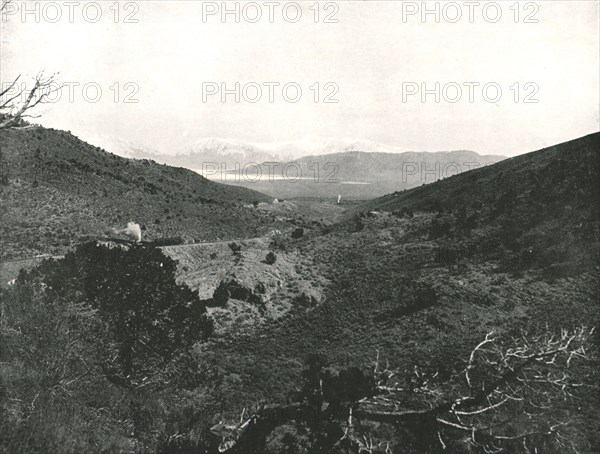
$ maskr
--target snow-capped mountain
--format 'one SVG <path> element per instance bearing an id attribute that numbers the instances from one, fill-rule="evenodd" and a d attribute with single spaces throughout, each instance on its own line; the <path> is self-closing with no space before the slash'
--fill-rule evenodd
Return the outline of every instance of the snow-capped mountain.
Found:
<path id="1" fill-rule="evenodd" d="M 215 159 L 238 160 L 242 165 L 252 162 L 262 162 L 270 160 L 283 161 L 295 160 L 306 156 L 328 154 L 349 151 L 380 152 L 397 153 L 407 151 L 399 146 L 389 145 L 367 140 L 346 138 L 336 138 L 311 135 L 296 140 L 276 142 L 245 142 L 235 139 L 210 137 L 193 140 L 190 144 L 177 150 L 157 150 L 150 146 L 100 134 L 95 133 L 82 138 L 113 153 L 126 157 L 139 158 L 147 158 L 175 162 L 179 160 L 189 161 L 195 158 L 208 162 Z"/>
<path id="2" fill-rule="evenodd" d="M 350 151 L 377 152 L 386 152 L 393 153 L 407 151 L 400 147 L 362 139 L 338 138 L 315 136 L 306 136 L 299 140 L 286 142 L 256 144 L 256 146 L 266 149 L 273 150 L 286 150 L 296 159 L 311 155 L 319 155 Z"/>
<path id="3" fill-rule="evenodd" d="M 367 140 L 344 138 L 336 138 L 311 135 L 297 140 L 277 142 L 243 142 L 235 139 L 217 138 L 201 138 L 194 141 L 184 149 L 170 156 L 158 156 L 169 163 L 176 165 L 200 167 L 198 164 L 209 162 L 224 162 L 228 168 L 233 168 L 235 164 L 245 165 L 251 163 L 260 163 L 268 161 L 286 162 L 309 156 L 329 154 L 352 151 L 397 153 L 405 151 L 403 148 Z"/>
<path id="4" fill-rule="evenodd" d="M 244 142 L 236 139 L 220 138 L 201 138 L 191 141 L 188 145 L 177 150 L 157 150 L 150 146 L 100 134 L 93 134 L 82 138 L 110 152 L 129 158 L 150 159 L 171 165 L 199 169 L 206 163 L 218 163 L 221 167 L 224 163 L 226 169 L 233 169 L 238 165 L 242 167 L 247 164 L 272 161 L 279 162 L 287 162 L 309 156 L 329 154 L 350 151 L 398 153 L 406 150 L 398 147 L 367 140 L 325 137 L 310 135 L 297 140 L 277 142 Z"/>
<path id="5" fill-rule="evenodd" d="M 192 141 L 185 147 L 174 153 L 162 153 L 142 145 L 98 135 L 92 142 L 112 152 L 129 158 L 148 159 L 173 166 L 191 169 L 211 179 L 248 187 L 273 196 L 296 197 L 300 196 L 332 197 L 343 193 L 345 197 L 358 198 L 375 197 L 423 184 L 477 167 L 488 165 L 501 160 L 505 156 L 483 155 L 468 150 L 411 152 L 400 147 L 367 140 L 313 136 L 308 136 L 292 141 L 261 143 L 219 138 L 200 138 Z M 304 179 L 288 182 L 282 172 L 286 165 L 292 166 Z M 317 165 L 319 178 L 314 182 Z M 328 184 L 321 184 L 326 175 Z M 265 179 L 272 172 L 277 174 Z"/>

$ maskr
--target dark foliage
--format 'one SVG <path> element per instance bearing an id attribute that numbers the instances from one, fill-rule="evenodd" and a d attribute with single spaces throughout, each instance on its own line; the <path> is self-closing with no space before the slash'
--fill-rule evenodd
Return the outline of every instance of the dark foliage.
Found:
<path id="1" fill-rule="evenodd" d="M 222 281 L 219 285 L 215 290 L 213 294 L 213 301 L 215 305 L 220 306 L 225 306 L 231 296 L 226 282 Z"/>
<path id="2" fill-rule="evenodd" d="M 205 307 L 188 287 L 175 282 L 176 263 L 164 255 L 159 249 L 134 245 L 127 249 L 119 247 L 110 248 L 93 243 L 88 243 L 80 246 L 62 260 L 45 262 L 30 273 L 19 276 L 19 285 L 27 285 L 42 281 L 46 286 L 46 298 L 67 298 L 77 304 L 86 304 L 98 311 L 98 315 L 107 323 L 114 341 L 118 347 L 119 372 L 126 376 L 135 371 L 148 369 L 158 361 L 168 361 L 177 351 L 184 351 L 200 340 L 206 339 L 212 333 L 212 322 L 207 318 Z"/>
<path id="3" fill-rule="evenodd" d="M 152 452 L 160 439 L 170 439 L 170 435 L 189 424 L 180 407 L 191 405 L 189 396 L 182 400 L 178 393 L 194 388 L 208 375 L 187 352 L 192 344 L 207 337 L 212 332 L 212 324 L 206 315 L 204 306 L 188 288 L 175 282 L 175 263 L 156 249 L 139 246 L 109 249 L 91 243 L 82 246 L 61 260 L 48 260 L 30 272 L 22 272 L 14 285 L 1 291 L 0 360 L 2 367 L 0 378 L 0 452 L 59 452 L 64 453 L 99 452 Z M 200 406 L 216 412 L 209 400 Z"/>
<path id="4" fill-rule="evenodd" d="M 266 256 L 265 259 L 265 263 L 271 265 L 275 263 L 277 258 L 275 254 L 273 252 L 269 252 Z"/>
<path id="5" fill-rule="evenodd" d="M 231 242 L 227 244 L 229 245 L 228 246 L 231 250 L 234 255 L 239 254 L 241 250 L 242 246 L 235 242 Z"/>

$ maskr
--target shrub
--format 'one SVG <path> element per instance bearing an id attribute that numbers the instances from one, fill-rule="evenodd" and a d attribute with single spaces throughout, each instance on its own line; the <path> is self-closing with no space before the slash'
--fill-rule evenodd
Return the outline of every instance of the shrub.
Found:
<path id="1" fill-rule="evenodd" d="M 273 265 L 276 261 L 276 256 L 273 252 L 269 252 L 266 256 L 265 261 L 266 264 Z"/>
<path id="2" fill-rule="evenodd" d="M 304 234 L 304 229 L 300 227 L 298 228 L 297 228 L 293 231 L 292 232 L 291 237 L 295 239 L 301 238 Z"/>
<path id="3" fill-rule="evenodd" d="M 171 435 L 169 426 L 182 420 L 178 415 L 178 408 L 187 404 L 172 398 L 173 390 L 195 388 L 201 379 L 196 362 L 186 350 L 193 340 L 207 335 L 213 325 L 205 325 L 204 307 L 187 287 L 176 285 L 174 277 L 174 263 L 162 255 L 159 250 L 140 247 L 128 249 L 97 247 L 92 243 L 79 248 L 59 261 L 49 260 L 30 272 L 22 271 L 14 285 L 0 291 L 2 306 L 0 334 L 0 361 L 3 373 L 0 382 L 0 452 L 129 452 L 136 446 L 144 446 L 143 451 L 155 452 L 152 446 L 165 435 Z M 128 377 L 115 373 L 121 367 L 120 354 L 126 350 L 116 326 L 119 319 L 138 324 L 127 328 L 135 350 L 134 374 Z M 177 341 L 178 331 L 190 340 Z M 157 365 L 156 359 L 170 359 Z"/>
<path id="4" fill-rule="evenodd" d="M 232 252 L 234 255 L 239 253 L 241 250 L 241 245 L 238 244 L 234 242 L 232 242 L 228 244 L 228 246 L 232 251 Z"/>
<path id="5" fill-rule="evenodd" d="M 108 327 L 112 341 L 118 350 L 118 371 L 126 376 L 161 363 L 190 348 L 194 343 L 207 337 L 212 333 L 212 322 L 206 315 L 206 308 L 191 289 L 175 282 L 176 262 L 163 255 L 160 249 L 137 246 L 126 249 L 116 247 L 110 248 L 92 243 L 85 243 L 59 261 L 47 261 L 29 274 L 24 274 L 20 277 L 21 285 L 43 282 L 46 287 L 45 297 L 49 299 L 66 299 L 76 304 L 82 304 L 95 310 Z"/>
<path id="6" fill-rule="evenodd" d="M 213 294 L 213 301 L 215 305 L 220 306 L 225 306 L 231 296 L 226 283 L 223 280 L 215 290 Z"/>
<path id="7" fill-rule="evenodd" d="M 430 225 L 429 235 L 430 239 L 435 239 L 450 235 L 451 230 L 451 225 L 446 221 L 441 221 L 437 219 L 433 219 Z"/>
<path id="8" fill-rule="evenodd" d="M 354 218 L 354 226 L 353 230 L 355 233 L 360 232 L 364 229 L 365 226 L 363 221 L 362 218 L 363 217 L 358 216 Z"/>
<path id="9" fill-rule="evenodd" d="M 265 294 L 267 289 L 266 288 L 265 284 L 262 282 L 260 282 L 255 285 L 254 292 L 256 294 L 260 294 L 264 295 Z"/>

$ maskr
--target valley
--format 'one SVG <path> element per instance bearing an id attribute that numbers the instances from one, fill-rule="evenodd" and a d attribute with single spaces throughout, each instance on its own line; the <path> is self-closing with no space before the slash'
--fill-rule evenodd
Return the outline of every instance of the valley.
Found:
<path id="1" fill-rule="evenodd" d="M 94 373 L 77 371 L 77 359 L 60 366 L 87 380 L 75 395 L 68 374 L 59 380 L 61 401 L 75 407 L 88 426 L 77 428 L 69 442 L 89 448 L 86 432 L 100 427 L 112 434 L 104 440 L 113 452 L 245 452 L 243 418 L 275 406 L 313 405 L 307 374 L 317 371 L 324 381 L 350 373 L 367 376 L 385 362 L 398 381 L 417 390 L 403 395 L 392 411 L 428 411 L 459 392 L 470 352 L 491 333 L 506 340 L 599 326 L 599 218 L 599 133 L 369 201 L 306 197 L 277 200 L 250 190 L 220 185 L 185 170 L 111 156 L 62 132 L 34 129 L 0 135 L 3 157 L 10 165 L 2 184 L 3 236 L 2 294 L 6 317 L 1 333 L 8 348 L 21 344 L 35 334 L 38 317 L 54 320 L 60 333 L 61 312 L 36 313 L 62 303 L 72 325 L 65 337 L 94 358 Z M 90 301 L 124 297 L 122 304 L 142 304 L 129 316 L 142 317 L 151 310 L 135 292 L 160 299 L 167 291 L 184 292 L 187 310 L 199 310 L 203 336 L 175 355 L 158 350 L 167 360 L 149 354 L 128 365 L 135 373 L 114 373 L 119 341 L 72 338 L 85 323 L 100 334 L 116 318 L 85 309 Z M 597 389 L 600 367 L 596 337 L 567 372 L 575 386 L 566 397 L 549 389 L 543 401 L 557 421 L 571 420 L 560 433 L 577 452 L 590 452 L 600 441 L 594 422 L 600 419 Z M 21 378 L 24 366 L 37 371 L 45 361 L 61 361 L 52 350 L 40 350 L 37 363 L 15 363 L 5 356 L 3 390 L 12 400 L 4 406 L 12 432 L 18 435 L 44 417 L 18 402 L 30 403 L 33 391 L 45 396 L 58 428 L 70 421 L 42 380 Z M 344 452 L 323 434 L 321 451 L 302 449 L 308 435 L 325 429 L 295 415 L 296 423 L 281 419 L 253 452 L 280 454 L 284 452 Z M 396 429 L 383 420 L 377 423 L 361 422 L 360 430 L 377 440 L 395 444 L 394 452 L 434 453 L 413 440 L 412 429 Z M 381 406 L 386 395 L 364 407 L 335 400 L 326 426 L 338 437 L 347 406 L 368 415 Z M 457 453 L 484 452 L 484 440 L 474 452 L 460 431 L 448 426 L 436 433 Z M 178 340 L 177 334 L 164 335 L 153 327 L 169 329 L 187 318 L 171 313 L 150 320 L 146 335 Z M 517 433 L 530 398 L 493 415 L 515 419 L 499 435 Z M 132 220 L 141 223 L 142 241 L 113 239 L 115 228 Z M 562 453 L 565 445 L 543 437 L 526 440 L 550 453 Z M 84 394 L 88 386 L 100 389 L 106 403 L 91 402 Z M 39 439 L 24 437 L 18 443 L 49 443 L 51 437 Z M 536 416 L 531 424 L 544 431 L 546 416 Z M 22 305 L 39 299 L 38 309 L 22 312 Z M 36 161 L 52 172 L 29 172 Z M 112 360 L 101 353 L 107 344 L 116 353 Z M 36 416 L 28 424 L 15 415 L 31 413 Z M 151 348 L 142 335 L 136 352 Z M 98 272 L 113 276 L 96 283 Z M 54 255 L 53 261 L 34 257 L 38 254 Z M 142 282 L 127 280 L 137 275 L 149 277 Z M 149 262 L 134 262 L 135 253 Z M 10 261 L 23 256 L 30 257 L 26 262 Z M 171 288 L 162 273 L 172 276 Z M 445 422 L 450 415 L 435 416 Z M 21 265 L 29 272 L 18 274 Z"/>
<path id="2" fill-rule="evenodd" d="M 455 2 L 351 1 L 270 2 L 152 1 L 71 2 L 0 0 L 0 454 L 600 454 L 600 76 L 599 1 L 468 2 L 468 11 Z"/>
<path id="3" fill-rule="evenodd" d="M 394 192 L 408 189 L 501 161 L 506 156 L 481 154 L 467 150 L 431 152 L 411 152 L 401 151 L 396 147 L 365 141 L 359 141 L 313 138 L 294 143 L 254 145 L 215 139 L 202 140 L 186 152 L 171 155 L 145 152 L 137 149 L 122 153 L 126 156 L 156 160 L 161 163 L 188 168 L 213 181 L 255 190 L 276 198 L 300 198 L 304 197 L 336 199 L 340 194 L 344 200 L 361 200 L 378 197 Z"/>

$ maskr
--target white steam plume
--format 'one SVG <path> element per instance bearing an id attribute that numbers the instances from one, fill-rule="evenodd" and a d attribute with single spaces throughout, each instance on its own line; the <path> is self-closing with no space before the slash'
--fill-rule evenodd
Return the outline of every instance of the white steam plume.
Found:
<path id="1" fill-rule="evenodd" d="M 115 230 L 115 233 L 120 234 L 125 234 L 128 238 L 137 242 L 141 242 L 141 229 L 139 224 L 132 222 L 128 222 L 126 229 Z"/>

